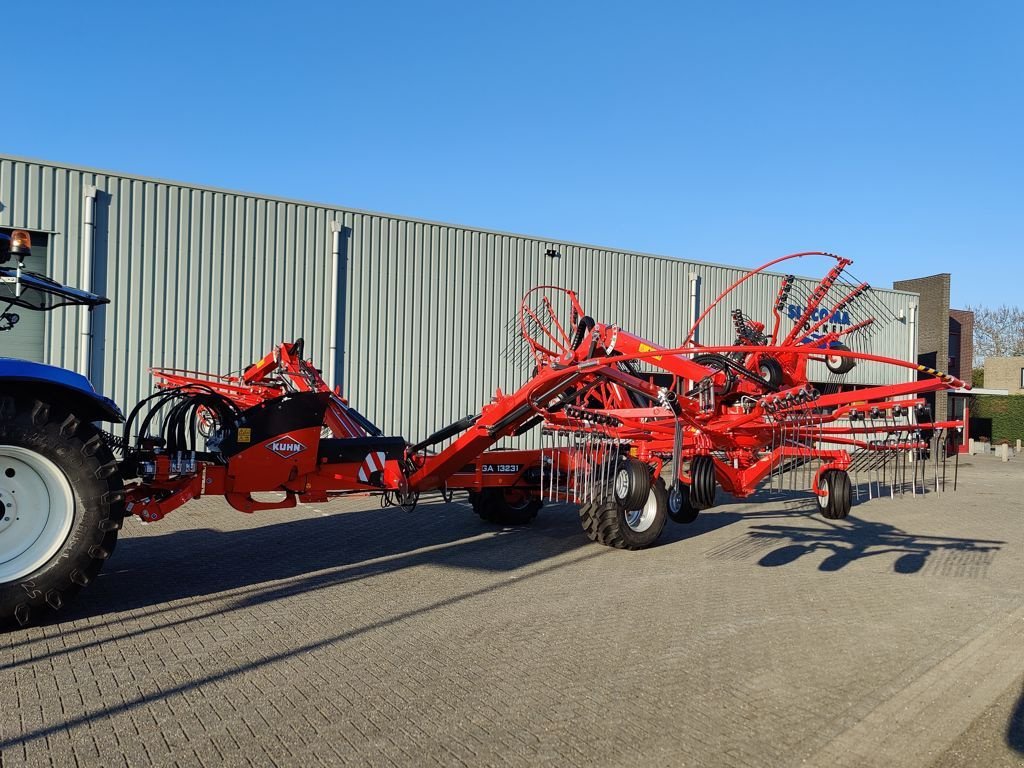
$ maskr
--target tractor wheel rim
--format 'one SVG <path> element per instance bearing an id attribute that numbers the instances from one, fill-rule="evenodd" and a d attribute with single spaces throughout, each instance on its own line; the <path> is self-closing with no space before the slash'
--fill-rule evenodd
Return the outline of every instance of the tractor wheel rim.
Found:
<path id="1" fill-rule="evenodd" d="M 0 447 L 0 502 L 3 506 L 0 521 L 0 583 L 10 582 L 24 577 L 40 568 L 58 552 L 69 536 L 73 523 L 75 507 L 74 495 L 70 483 L 58 466 L 44 456 L 23 447 L 4 445 Z"/>
<path id="2" fill-rule="evenodd" d="M 628 527 L 632 530 L 639 533 L 648 530 L 653 524 L 657 514 L 658 501 L 653 489 L 649 494 L 646 502 L 643 507 L 635 510 L 627 510 L 625 514 L 625 521 Z"/>

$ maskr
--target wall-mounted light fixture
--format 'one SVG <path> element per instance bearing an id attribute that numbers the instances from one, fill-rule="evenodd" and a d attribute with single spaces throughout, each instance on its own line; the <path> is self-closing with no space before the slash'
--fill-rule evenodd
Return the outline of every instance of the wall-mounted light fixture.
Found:
<path id="1" fill-rule="evenodd" d="M 549 248 L 545 252 L 545 256 L 552 258 L 560 258 L 561 254 L 558 250 Z"/>

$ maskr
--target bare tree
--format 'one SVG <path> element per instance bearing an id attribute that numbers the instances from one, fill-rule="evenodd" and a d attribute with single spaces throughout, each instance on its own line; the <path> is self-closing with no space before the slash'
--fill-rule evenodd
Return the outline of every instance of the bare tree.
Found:
<path id="1" fill-rule="evenodd" d="M 974 329 L 973 340 L 975 365 L 983 365 L 985 357 L 1020 356 L 1024 355 L 1024 311 L 1020 308 L 1003 305 L 996 308 L 990 308 L 978 306 L 968 308 L 974 315 Z"/>

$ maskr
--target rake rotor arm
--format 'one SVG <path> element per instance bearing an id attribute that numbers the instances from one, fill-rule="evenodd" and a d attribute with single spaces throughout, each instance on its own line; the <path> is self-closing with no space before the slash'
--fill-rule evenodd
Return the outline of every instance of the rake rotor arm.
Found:
<path id="1" fill-rule="evenodd" d="M 797 333 L 794 342 L 798 344 L 803 343 L 808 339 L 823 326 L 829 322 L 834 314 L 846 308 L 850 302 L 870 287 L 867 283 L 861 283 L 843 297 L 831 308 L 831 312 L 827 314 L 805 331 L 801 333 Z M 866 323 L 858 323 L 857 328 L 861 328 L 873 321 L 873 317 Z M 800 328 L 799 324 L 794 328 Z"/>
<path id="2" fill-rule="evenodd" d="M 692 381 L 698 381 L 714 374 L 716 371 L 694 362 L 690 357 L 695 350 L 688 347 L 673 349 L 659 345 L 617 327 L 598 324 L 597 328 L 606 344 L 620 355 L 613 359 L 618 363 L 641 359 L 648 360 L 665 371 Z"/>
<path id="3" fill-rule="evenodd" d="M 763 272 L 771 267 L 784 261 L 812 256 L 819 256 L 833 258 L 843 267 L 850 265 L 852 261 L 827 252 L 813 251 L 799 252 L 780 257 L 766 263 L 754 270 L 750 271 L 727 287 L 701 314 L 688 331 L 684 345 L 692 344 L 696 330 L 712 310 L 728 295 L 742 284 L 754 276 Z"/>
<path id="4" fill-rule="evenodd" d="M 814 290 L 803 312 L 783 341 L 782 345 L 789 345 L 794 343 L 797 337 L 802 336 L 802 330 L 827 296 L 828 292 L 839 277 L 849 262 L 845 260 L 839 260 L 836 266 L 831 269 Z M 808 330 L 807 335 L 812 331 Z"/>

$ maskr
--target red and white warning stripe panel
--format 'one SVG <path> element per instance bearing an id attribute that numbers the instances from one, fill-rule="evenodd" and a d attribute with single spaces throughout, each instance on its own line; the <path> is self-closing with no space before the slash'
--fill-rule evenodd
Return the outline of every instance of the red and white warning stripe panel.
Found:
<path id="1" fill-rule="evenodd" d="M 367 455 L 359 469 L 358 476 L 359 480 L 364 483 L 369 483 L 370 478 L 373 473 L 383 471 L 386 459 L 384 452 L 372 452 Z"/>

